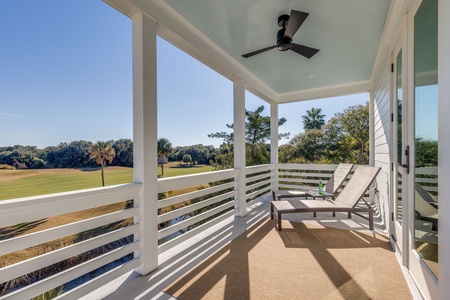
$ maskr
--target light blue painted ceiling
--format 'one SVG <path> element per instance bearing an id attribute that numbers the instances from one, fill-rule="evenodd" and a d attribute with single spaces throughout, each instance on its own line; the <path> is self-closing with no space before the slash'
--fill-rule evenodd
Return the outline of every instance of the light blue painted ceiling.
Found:
<path id="1" fill-rule="evenodd" d="M 277 0 L 166 0 L 169 5 L 247 69 L 278 94 L 291 93 L 304 90 L 319 89 L 331 86 L 338 86 L 370 80 L 373 67 L 379 47 L 390 5 L 391 0 L 311 0 L 299 1 Z M 308 17 L 293 38 L 293 42 L 321 50 L 310 60 L 292 51 L 280 52 L 275 49 L 245 59 L 240 55 L 276 44 L 276 35 L 278 30 L 277 17 L 283 14 L 290 14 L 292 9 L 309 13 Z"/>

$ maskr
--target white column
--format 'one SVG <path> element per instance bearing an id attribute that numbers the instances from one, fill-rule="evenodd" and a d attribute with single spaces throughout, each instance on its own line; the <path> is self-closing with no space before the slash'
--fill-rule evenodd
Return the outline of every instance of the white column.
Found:
<path id="1" fill-rule="evenodd" d="M 374 94 L 374 90 L 372 89 L 369 94 L 370 94 L 369 105 L 369 165 L 373 166 L 375 162 L 374 160 L 375 156 L 375 151 L 374 132 L 375 129 L 374 124 L 375 109 L 374 102 L 375 104 Z"/>
<path id="2" fill-rule="evenodd" d="M 439 0 L 438 31 L 438 66 L 439 64 L 438 77 L 439 82 L 438 89 L 438 109 L 438 121 L 439 161 L 438 174 L 438 191 L 440 199 L 439 204 L 439 222 L 438 226 L 439 238 L 439 287 L 441 294 L 440 299 L 450 299 L 450 262 L 450 258 L 448 254 L 450 250 L 450 223 L 450 204 L 445 197 L 450 193 L 450 186 L 448 183 L 450 179 L 450 114 L 450 31 L 450 4 L 448 0 Z"/>
<path id="3" fill-rule="evenodd" d="M 374 105 L 375 101 L 374 96 L 374 89 L 371 89 L 369 95 L 370 95 L 369 104 L 369 165 L 374 166 L 375 162 L 375 151 L 374 132 L 375 128 L 374 125 L 375 107 Z M 369 203 L 374 204 L 375 202 L 375 190 L 372 188 L 376 186 L 376 182 L 374 182 L 371 186 L 371 188 L 369 194 Z"/>
<path id="4" fill-rule="evenodd" d="M 274 102 L 271 102 L 270 105 L 270 143 L 271 159 L 270 163 L 274 165 L 275 168 L 273 172 L 273 190 L 278 189 L 278 141 L 279 143 L 278 136 L 278 104 Z"/>
<path id="5" fill-rule="evenodd" d="M 158 242 L 157 219 L 157 127 L 156 54 L 156 23 L 141 13 L 132 16 L 133 76 L 133 137 L 134 181 L 144 184 L 136 204 L 140 207 L 139 217 L 136 221 L 140 224 L 140 233 L 138 237 L 140 241 L 140 249 L 139 254 L 141 262 L 140 266 L 136 271 L 144 275 L 158 267 Z"/>
<path id="6" fill-rule="evenodd" d="M 234 104 L 234 168 L 239 170 L 235 187 L 237 190 L 237 199 L 235 202 L 235 206 L 238 210 L 237 215 L 241 217 L 247 215 L 246 205 L 246 194 L 245 190 L 246 186 L 245 182 L 246 174 L 245 176 L 246 160 L 245 133 L 245 87 L 243 82 L 239 80 L 235 80 L 233 85 L 234 91 L 233 90 Z"/>

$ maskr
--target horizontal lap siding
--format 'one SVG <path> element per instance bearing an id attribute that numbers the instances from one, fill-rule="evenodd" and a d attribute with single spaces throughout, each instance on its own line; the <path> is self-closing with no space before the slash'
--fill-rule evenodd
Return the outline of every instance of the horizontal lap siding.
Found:
<path id="1" fill-rule="evenodd" d="M 376 203 L 383 221 L 387 229 L 389 228 L 389 218 L 390 172 L 390 157 L 389 153 L 390 147 L 390 132 L 391 128 L 390 115 L 390 82 L 391 78 L 390 67 L 390 62 L 389 55 L 386 55 L 383 61 L 384 66 L 383 67 L 378 75 L 376 82 L 374 94 L 374 150 L 375 166 L 381 167 L 381 170 L 376 180 L 377 188 L 379 192 L 376 198 Z"/>

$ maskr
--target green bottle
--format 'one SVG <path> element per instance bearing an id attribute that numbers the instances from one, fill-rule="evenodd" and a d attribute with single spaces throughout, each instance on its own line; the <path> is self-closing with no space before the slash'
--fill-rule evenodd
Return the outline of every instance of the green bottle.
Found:
<path id="1" fill-rule="evenodd" d="M 319 194 L 319 195 L 323 195 L 323 185 L 321 180 L 319 180 L 318 190 Z"/>

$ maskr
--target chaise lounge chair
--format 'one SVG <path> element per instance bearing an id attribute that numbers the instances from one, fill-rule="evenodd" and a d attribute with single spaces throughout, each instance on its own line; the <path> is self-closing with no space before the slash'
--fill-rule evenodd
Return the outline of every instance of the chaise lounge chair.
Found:
<path id="1" fill-rule="evenodd" d="M 315 200 L 317 201 L 293 199 L 291 200 L 271 201 L 271 219 L 278 218 L 278 231 L 282 230 L 281 222 L 283 214 L 288 213 L 313 212 L 347 212 L 350 219 L 351 217 L 351 213 L 357 213 L 364 212 L 369 214 L 369 229 L 373 231 L 373 209 L 366 203 L 368 207 L 357 207 L 358 202 L 360 201 L 376 177 L 380 170 L 378 167 L 366 166 L 357 166 L 355 172 L 341 192 L 334 201 L 332 200 Z"/>
<path id="2" fill-rule="evenodd" d="M 333 174 L 326 183 L 324 187 L 324 191 L 323 195 L 319 195 L 316 193 L 311 194 L 311 189 L 306 189 L 304 188 L 296 190 L 276 190 L 272 192 L 273 196 L 273 200 L 279 200 L 283 198 L 291 198 L 306 197 L 310 196 L 314 198 L 319 197 L 321 198 L 330 197 L 333 199 L 337 196 L 338 190 L 341 186 L 348 175 L 352 169 L 354 165 L 352 164 L 344 164 L 340 163 L 336 169 Z"/>

